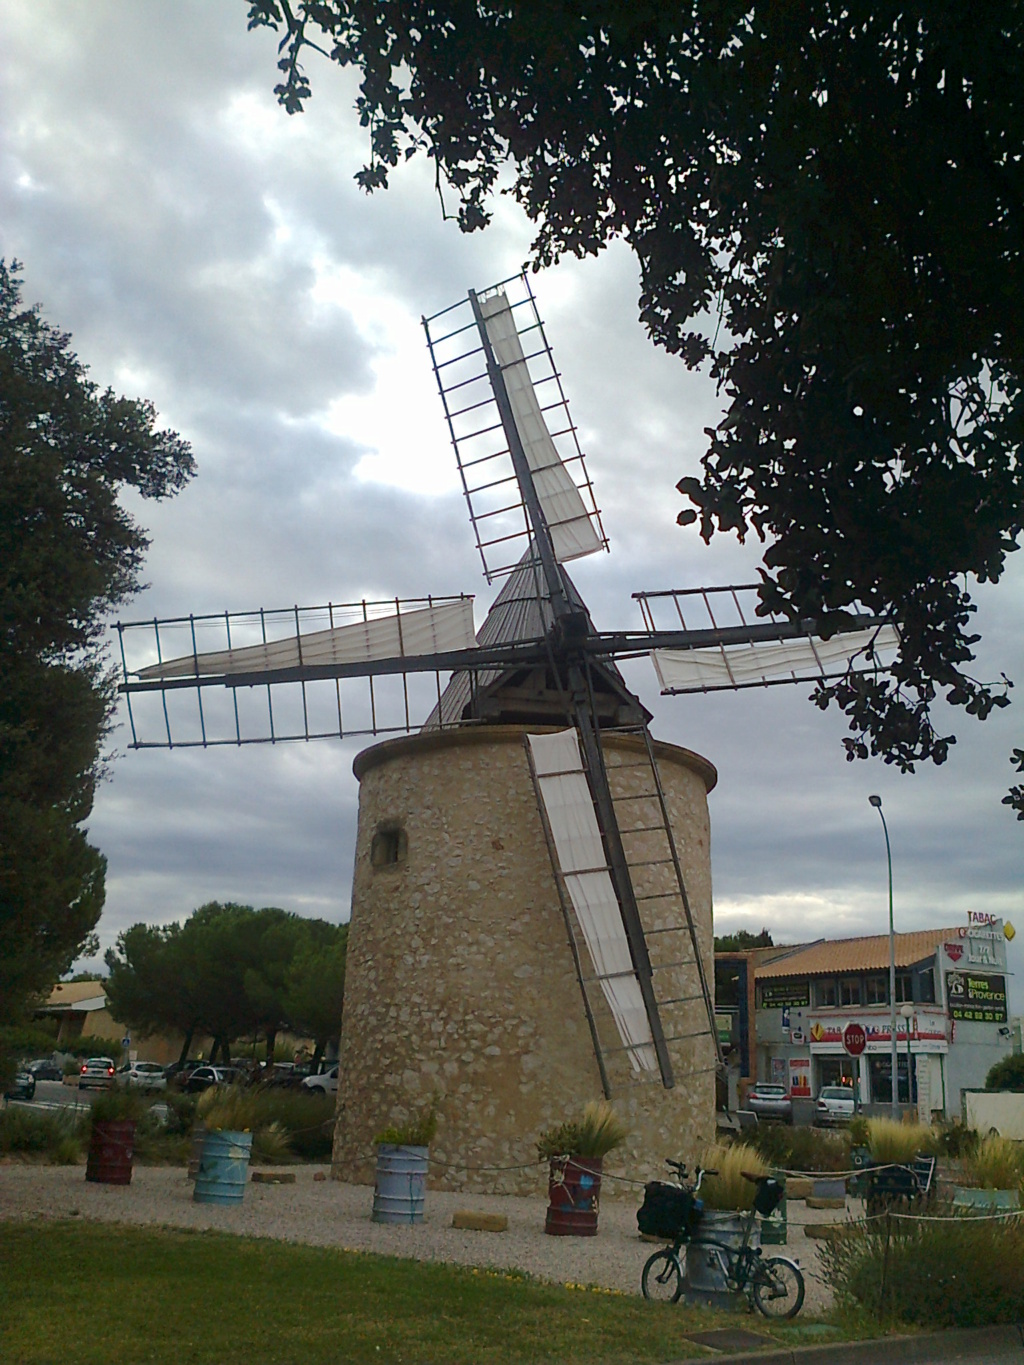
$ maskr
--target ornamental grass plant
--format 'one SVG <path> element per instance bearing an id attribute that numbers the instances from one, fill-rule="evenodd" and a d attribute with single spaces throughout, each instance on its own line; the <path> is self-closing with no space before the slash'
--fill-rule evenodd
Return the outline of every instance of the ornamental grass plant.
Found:
<path id="1" fill-rule="evenodd" d="M 1024 1145 L 994 1134 L 982 1139 L 973 1152 L 963 1159 L 963 1168 L 965 1176 L 972 1185 L 982 1189 L 1017 1190 L 1024 1184 Z"/>
<path id="2" fill-rule="evenodd" d="M 21 1106 L 8 1106 L 0 1111 L 0 1154 L 21 1157 L 57 1165 L 76 1165 L 82 1160 L 87 1136 L 87 1118 L 74 1108 L 41 1111 Z"/>
<path id="3" fill-rule="evenodd" d="M 435 1096 L 426 1108 L 403 1124 L 388 1126 L 375 1135 L 374 1142 L 379 1145 L 386 1145 L 416 1147 L 428 1147 L 437 1133 L 439 1100 Z"/>
<path id="4" fill-rule="evenodd" d="M 930 1329 L 975 1327 L 1019 1321 L 1024 1303 L 1024 1225 L 1018 1220 L 966 1217 L 926 1221 L 887 1218 L 865 1226 L 852 1224 L 819 1247 L 824 1278 L 835 1294 L 837 1306 L 860 1309 L 878 1321 L 892 1325 L 917 1325 Z"/>
<path id="5" fill-rule="evenodd" d="M 736 1145 L 727 1147 L 715 1144 L 704 1150 L 699 1164 L 707 1170 L 715 1170 L 718 1174 L 705 1176 L 700 1189 L 700 1196 L 708 1209 L 724 1211 L 746 1211 L 752 1207 L 758 1186 L 744 1177 L 744 1172 L 760 1176 L 770 1175 L 772 1167 L 750 1146 Z"/>
<path id="6" fill-rule="evenodd" d="M 873 1160 L 878 1164 L 909 1163 L 920 1153 L 934 1153 L 937 1149 L 937 1138 L 934 1130 L 930 1126 L 917 1123 L 905 1123 L 889 1118 L 878 1117 L 868 1120 L 868 1146 Z"/>
<path id="7" fill-rule="evenodd" d="M 196 1106 L 196 1122 L 203 1124 L 208 1131 L 219 1131 L 252 1132 L 256 1126 L 257 1112 L 257 1096 L 253 1091 L 236 1084 L 210 1087 L 201 1094 Z"/>
<path id="8" fill-rule="evenodd" d="M 757 1128 L 744 1134 L 740 1140 L 744 1148 L 757 1152 L 773 1168 L 787 1171 L 812 1174 L 846 1171 L 851 1168 L 851 1144 L 848 1132 L 844 1130 L 830 1131 L 808 1127 L 792 1127 L 780 1124 L 760 1124 Z"/>
<path id="9" fill-rule="evenodd" d="M 536 1143 L 539 1160 L 548 1160 L 561 1156 L 574 1156 L 597 1160 L 624 1143 L 630 1131 L 615 1112 L 612 1106 L 605 1101 L 593 1101 L 586 1105 L 580 1118 L 564 1122 L 543 1132 Z"/>

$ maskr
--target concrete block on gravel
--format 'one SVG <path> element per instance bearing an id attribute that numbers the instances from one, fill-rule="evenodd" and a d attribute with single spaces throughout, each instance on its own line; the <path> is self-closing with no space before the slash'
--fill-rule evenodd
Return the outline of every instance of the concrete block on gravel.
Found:
<path id="1" fill-rule="evenodd" d="M 455 1211 L 452 1216 L 452 1228 L 494 1232 L 505 1232 L 508 1227 L 508 1218 L 504 1215 L 466 1211 Z"/>
<path id="2" fill-rule="evenodd" d="M 812 1209 L 827 1210 L 841 1210 L 845 1208 L 845 1198 L 831 1198 L 809 1195 L 805 1201 L 808 1208 Z"/>

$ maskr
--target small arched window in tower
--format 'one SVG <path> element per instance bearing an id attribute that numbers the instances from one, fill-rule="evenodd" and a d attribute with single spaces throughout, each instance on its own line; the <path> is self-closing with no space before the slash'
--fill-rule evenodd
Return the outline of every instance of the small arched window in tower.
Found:
<path id="1" fill-rule="evenodd" d="M 371 847 L 371 865 L 376 869 L 392 867 L 404 862 L 407 858 L 408 844 L 406 832 L 399 823 L 392 821 L 381 823 L 373 836 Z"/>

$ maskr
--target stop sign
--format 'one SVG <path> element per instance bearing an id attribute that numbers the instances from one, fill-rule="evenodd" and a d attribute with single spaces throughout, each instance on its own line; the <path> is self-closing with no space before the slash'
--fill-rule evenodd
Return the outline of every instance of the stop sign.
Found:
<path id="1" fill-rule="evenodd" d="M 860 1024 L 850 1022 L 844 1030 L 842 1037 L 843 1046 L 847 1054 L 853 1057 L 858 1057 L 864 1052 L 866 1045 L 866 1032 Z"/>

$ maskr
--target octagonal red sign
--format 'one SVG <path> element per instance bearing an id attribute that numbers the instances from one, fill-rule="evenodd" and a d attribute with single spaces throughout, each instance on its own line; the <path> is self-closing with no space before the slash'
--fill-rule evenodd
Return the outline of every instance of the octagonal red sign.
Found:
<path id="1" fill-rule="evenodd" d="M 845 1027 L 842 1037 L 843 1046 L 847 1054 L 853 1057 L 859 1056 L 864 1052 L 867 1039 L 865 1029 L 859 1024 L 851 1022 Z"/>

